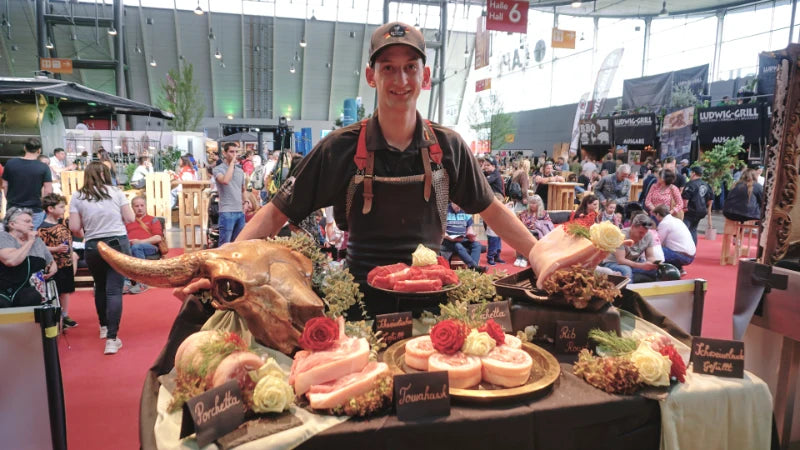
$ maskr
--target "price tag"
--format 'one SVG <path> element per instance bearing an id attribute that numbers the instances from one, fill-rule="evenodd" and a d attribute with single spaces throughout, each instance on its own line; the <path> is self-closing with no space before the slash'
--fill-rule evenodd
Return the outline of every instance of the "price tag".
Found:
<path id="1" fill-rule="evenodd" d="M 511 322 L 509 305 L 508 301 L 489 302 L 485 311 L 480 315 L 479 319 L 484 322 L 491 318 L 500 325 L 505 332 L 511 332 L 513 328 Z M 472 314 L 482 305 L 475 304 L 469 306 L 469 313 Z"/>
<path id="2" fill-rule="evenodd" d="M 734 378 L 743 378 L 744 364 L 744 343 L 741 341 L 735 341 L 714 339 L 697 337 L 693 337 L 692 342 L 692 348 L 690 358 L 695 373 L 699 373 Z"/>
<path id="3" fill-rule="evenodd" d="M 189 400 L 183 405 L 183 418 L 181 428 L 180 439 L 196 432 L 197 447 L 201 448 L 230 432 L 234 430 L 243 423 L 246 410 L 239 385 L 235 379 L 208 391 Z"/>
<path id="4" fill-rule="evenodd" d="M 589 328 L 591 324 L 584 321 L 556 321 L 556 325 L 555 346 L 556 352 L 565 354 L 576 353 L 585 348 L 589 348 L 588 337 Z"/>
<path id="5" fill-rule="evenodd" d="M 405 421 L 431 417 L 450 416 L 450 403 L 448 375 L 446 371 L 437 372 L 426 372 L 398 375 L 394 376 L 394 401 L 398 420 Z"/>
<path id="6" fill-rule="evenodd" d="M 376 316 L 376 327 L 378 331 L 383 331 L 384 342 L 389 346 L 395 342 L 412 337 L 412 314 L 409 310 L 408 312 L 403 312 L 379 315 Z"/>

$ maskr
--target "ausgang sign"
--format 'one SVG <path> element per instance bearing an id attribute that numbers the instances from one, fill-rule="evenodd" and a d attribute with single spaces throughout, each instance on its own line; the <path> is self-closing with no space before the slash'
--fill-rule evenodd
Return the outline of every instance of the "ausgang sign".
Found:
<path id="1" fill-rule="evenodd" d="M 529 4 L 528 0 L 488 0 L 487 11 L 487 19 L 486 26 L 487 30 L 491 30 L 522 33 L 527 33 L 528 20 L 527 19 Z"/>

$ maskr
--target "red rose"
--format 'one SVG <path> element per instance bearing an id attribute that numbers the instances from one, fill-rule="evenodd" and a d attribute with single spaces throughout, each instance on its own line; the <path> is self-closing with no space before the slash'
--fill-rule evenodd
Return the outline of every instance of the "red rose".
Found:
<path id="1" fill-rule="evenodd" d="M 439 255 L 438 257 L 437 255 L 437 264 L 446 268 L 450 269 L 450 265 L 448 261 L 443 256 Z"/>
<path id="2" fill-rule="evenodd" d="M 319 351 L 328 349 L 336 342 L 339 336 L 339 326 L 336 321 L 326 317 L 315 317 L 306 322 L 303 332 L 298 342 L 302 348 L 312 351 Z"/>
<path id="3" fill-rule="evenodd" d="M 674 346 L 670 344 L 660 347 L 659 352 L 663 355 L 668 356 L 671 361 L 670 378 L 676 378 L 680 383 L 685 383 L 686 366 L 682 358 L 678 353 Z"/>
<path id="4" fill-rule="evenodd" d="M 448 319 L 440 322 L 432 327 L 430 335 L 433 346 L 437 351 L 444 354 L 451 355 L 461 350 L 466 337 L 466 326 L 460 322 L 452 319 Z"/>
<path id="5" fill-rule="evenodd" d="M 505 334 L 501 326 L 492 319 L 488 319 L 485 324 L 478 328 L 478 332 L 487 332 L 495 341 L 498 346 L 503 345 L 505 340 Z"/>

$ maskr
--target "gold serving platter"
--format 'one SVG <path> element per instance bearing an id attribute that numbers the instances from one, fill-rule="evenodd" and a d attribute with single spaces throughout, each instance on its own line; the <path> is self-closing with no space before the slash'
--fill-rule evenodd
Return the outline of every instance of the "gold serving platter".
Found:
<path id="1" fill-rule="evenodd" d="M 459 399 L 482 402 L 501 401 L 529 395 L 543 391 L 553 385 L 560 375 L 560 365 L 553 355 L 540 347 L 529 343 L 523 343 L 521 349 L 529 353 L 533 360 L 530 377 L 526 383 L 520 386 L 512 388 L 506 388 L 483 382 L 472 388 L 464 389 L 451 387 L 449 391 L 451 396 Z M 395 343 L 386 350 L 383 355 L 383 360 L 391 369 L 405 373 L 417 373 L 422 372 L 405 364 L 405 344 L 413 338 L 409 338 Z"/>

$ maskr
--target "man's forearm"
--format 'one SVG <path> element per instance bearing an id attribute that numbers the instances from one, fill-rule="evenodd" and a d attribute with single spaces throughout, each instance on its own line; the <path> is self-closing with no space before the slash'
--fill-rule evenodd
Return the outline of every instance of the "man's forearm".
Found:
<path id="1" fill-rule="evenodd" d="M 498 200 L 496 199 L 484 210 L 480 214 L 486 222 L 496 233 L 500 237 L 518 252 L 526 256 L 535 244 L 536 240 L 518 218 Z"/>
<path id="2" fill-rule="evenodd" d="M 247 222 L 244 228 L 235 241 L 242 241 L 252 239 L 258 239 L 266 237 L 271 237 L 276 235 L 289 218 L 271 203 L 269 203 L 261 208 L 251 220 Z"/>

